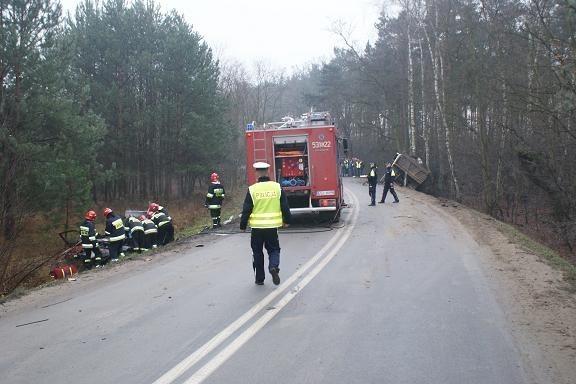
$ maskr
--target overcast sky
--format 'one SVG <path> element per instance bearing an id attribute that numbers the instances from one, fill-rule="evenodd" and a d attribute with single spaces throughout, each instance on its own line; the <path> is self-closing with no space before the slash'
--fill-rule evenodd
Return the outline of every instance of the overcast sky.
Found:
<path id="1" fill-rule="evenodd" d="M 367 41 L 374 42 L 377 34 L 375 26 L 382 8 L 383 0 L 156 0 L 164 14 L 173 8 L 181 13 L 213 50 L 217 58 L 225 62 L 240 61 L 249 68 L 257 61 L 263 62 L 275 69 L 291 71 L 311 63 L 317 63 L 329 60 L 333 55 L 333 46 L 343 46 L 342 40 L 334 32 L 334 27 L 343 23 L 346 33 L 355 46 L 363 48 Z M 74 10 L 81 0 L 61 0 L 65 12 Z"/>

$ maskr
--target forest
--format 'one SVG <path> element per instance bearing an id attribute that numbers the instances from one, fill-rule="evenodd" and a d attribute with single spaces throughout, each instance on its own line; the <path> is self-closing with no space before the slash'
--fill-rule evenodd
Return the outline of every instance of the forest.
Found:
<path id="1" fill-rule="evenodd" d="M 329 61 L 312 64 L 288 74 L 258 61 L 250 71 L 242 63 L 220 61 L 201 36 L 176 10 L 165 12 L 152 0 L 86 0 L 66 16 L 57 0 L 0 0 L 0 293 L 9 292 L 21 281 L 12 277 L 35 267 L 58 250 L 45 246 L 46 238 L 54 238 L 62 230 L 76 227 L 85 210 L 104 204 L 161 200 L 174 208 L 204 192 L 207 175 L 218 169 L 228 186 L 245 186 L 243 134 L 246 123 L 276 121 L 284 115 L 298 115 L 313 108 L 330 111 L 342 136 L 348 139 L 351 155 L 361 154 L 362 160 L 382 165 L 398 152 L 421 158 L 432 174 L 419 189 L 432 195 L 458 201 L 511 224 L 558 251 L 566 259 L 576 262 L 576 67 L 576 0 L 399 0 L 399 14 L 380 13 L 377 40 L 358 47 L 342 30 L 335 30 L 343 44 Z M 18 252 L 24 243 L 35 252 Z"/>

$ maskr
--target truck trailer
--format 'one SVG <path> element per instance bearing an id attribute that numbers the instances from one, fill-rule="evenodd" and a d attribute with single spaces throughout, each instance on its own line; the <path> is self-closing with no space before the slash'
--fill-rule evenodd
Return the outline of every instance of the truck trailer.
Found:
<path id="1" fill-rule="evenodd" d="M 271 164 L 269 174 L 271 179 L 279 183 L 287 196 L 292 214 L 307 213 L 320 214 L 328 218 L 339 219 L 340 210 L 344 204 L 342 182 L 339 170 L 339 143 L 337 130 L 328 112 L 312 112 L 301 115 L 298 119 L 286 117 L 279 122 L 268 123 L 258 126 L 253 122 L 246 126 L 246 138 L 247 180 L 250 185 L 257 181 L 251 164 L 262 161 Z"/>

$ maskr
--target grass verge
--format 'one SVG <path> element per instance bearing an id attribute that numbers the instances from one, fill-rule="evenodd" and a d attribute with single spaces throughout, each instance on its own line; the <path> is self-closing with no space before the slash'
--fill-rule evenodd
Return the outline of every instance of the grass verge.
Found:
<path id="1" fill-rule="evenodd" d="M 572 291 L 576 291 L 576 266 L 572 264 L 553 250 L 542 244 L 532 239 L 512 226 L 501 222 L 499 222 L 499 230 L 515 243 L 520 245 L 528 251 L 537 255 L 549 265 L 555 269 L 563 271 L 565 281 L 569 284 Z"/>

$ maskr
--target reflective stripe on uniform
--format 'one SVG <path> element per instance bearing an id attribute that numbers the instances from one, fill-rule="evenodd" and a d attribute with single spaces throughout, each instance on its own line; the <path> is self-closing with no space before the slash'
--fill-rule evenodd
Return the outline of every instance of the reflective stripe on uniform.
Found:
<path id="1" fill-rule="evenodd" d="M 123 234 L 118 236 L 112 237 L 110 237 L 109 240 L 111 242 L 115 242 L 126 239 L 125 234 Z"/>
<path id="2" fill-rule="evenodd" d="M 83 243 L 82 245 L 83 249 L 92 249 L 94 248 L 93 244 L 89 243 L 90 244 L 85 244 Z"/>
<path id="3" fill-rule="evenodd" d="M 211 193 L 207 193 L 207 197 L 210 198 L 212 198 L 214 195 Z"/>
<path id="4" fill-rule="evenodd" d="M 130 231 L 130 233 L 132 233 L 136 231 L 142 231 L 145 229 L 141 226 L 137 226 L 133 227 Z"/>
<path id="5" fill-rule="evenodd" d="M 221 205 L 208 205 L 208 209 L 217 209 L 221 208 Z"/>
<path id="6" fill-rule="evenodd" d="M 276 213 L 268 213 L 256 214 L 252 213 L 250 217 L 250 226 L 253 228 L 276 228 L 282 225 L 282 212 Z"/>
<path id="7" fill-rule="evenodd" d="M 153 228 L 154 229 L 149 229 L 144 231 L 145 234 L 157 233 L 157 229 Z"/>

